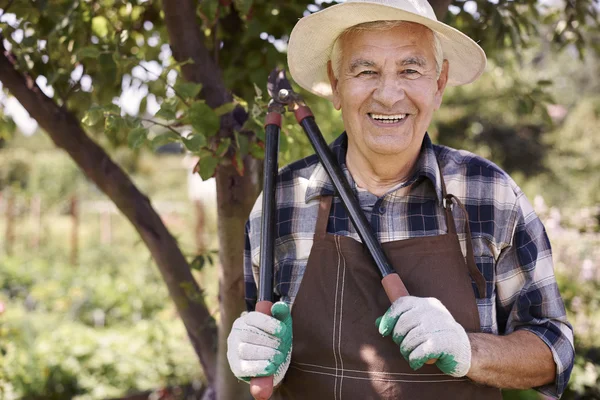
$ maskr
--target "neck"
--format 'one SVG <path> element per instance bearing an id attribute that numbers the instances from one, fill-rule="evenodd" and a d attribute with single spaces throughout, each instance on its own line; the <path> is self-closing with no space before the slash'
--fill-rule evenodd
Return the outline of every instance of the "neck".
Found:
<path id="1" fill-rule="evenodd" d="M 358 187 L 365 189 L 377 196 L 382 196 L 394 187 L 406 181 L 410 178 L 419 156 L 419 151 L 408 154 L 402 154 L 390 156 L 382 155 L 376 155 L 373 157 L 367 157 L 358 151 L 356 147 L 349 144 L 346 159 L 347 166 L 352 176 Z"/>

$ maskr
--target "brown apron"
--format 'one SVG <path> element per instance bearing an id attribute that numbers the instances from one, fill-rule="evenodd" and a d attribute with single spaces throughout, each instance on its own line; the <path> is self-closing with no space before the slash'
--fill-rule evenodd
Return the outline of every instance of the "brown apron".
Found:
<path id="1" fill-rule="evenodd" d="M 434 365 L 426 365 L 417 371 L 411 369 L 390 337 L 381 337 L 375 325 L 375 319 L 383 314 L 391 306 L 380 282 L 380 277 L 365 246 L 351 238 L 326 233 L 332 198 L 328 196 L 321 198 L 313 245 L 299 291 L 292 310 L 294 336 L 291 365 L 278 392 L 279 398 L 296 400 L 399 399 L 502 399 L 500 390 L 475 384 L 466 378 L 454 378 L 444 374 Z M 429 237 L 422 237 L 384 243 L 383 248 L 412 296 L 438 298 L 467 332 L 480 332 L 480 325 L 474 292 L 469 274 L 474 278 L 480 295 L 485 296 L 485 280 L 475 264 L 470 235 L 467 222 L 467 263 L 462 253 L 451 210 L 453 198 L 464 208 L 454 196 L 446 194 L 445 185 L 442 179 L 446 220 L 448 234 Z"/>

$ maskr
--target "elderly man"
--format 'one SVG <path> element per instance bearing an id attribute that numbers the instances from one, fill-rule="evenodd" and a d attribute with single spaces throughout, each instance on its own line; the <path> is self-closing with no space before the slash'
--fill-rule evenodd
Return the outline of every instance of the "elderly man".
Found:
<path id="1" fill-rule="evenodd" d="M 535 388 L 550 396 L 559 397 L 566 387 L 574 359 L 573 338 L 554 276 L 549 242 L 542 224 L 517 184 L 495 164 L 470 153 L 432 144 L 426 131 L 447 84 L 458 85 L 474 81 L 485 68 L 485 54 L 473 40 L 437 20 L 426 0 L 354 0 L 324 10 L 299 20 L 290 38 L 288 61 L 293 77 L 303 88 L 331 100 L 341 112 L 346 131 L 330 145 L 386 253 L 412 295 L 389 304 L 378 276 L 321 164 L 314 155 L 282 168 L 277 185 L 278 216 L 274 291 L 281 301 L 273 305 L 272 317 L 251 311 L 237 319 L 229 338 L 228 358 L 233 372 L 242 380 L 271 375 L 285 399 L 501 399 L 499 388 Z M 261 212 L 258 200 L 247 225 L 245 272 L 248 308 L 252 311 L 256 300 Z"/>

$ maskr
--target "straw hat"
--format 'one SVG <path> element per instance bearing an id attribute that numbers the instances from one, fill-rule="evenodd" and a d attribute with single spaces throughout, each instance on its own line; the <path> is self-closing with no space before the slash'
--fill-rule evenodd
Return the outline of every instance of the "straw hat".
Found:
<path id="1" fill-rule="evenodd" d="M 331 99 L 332 92 L 327 73 L 327 66 L 335 40 L 347 28 L 362 23 L 383 20 L 402 20 L 422 24 L 435 32 L 441 43 L 445 59 L 450 63 L 448 85 L 455 86 L 469 83 L 477 79 L 484 71 L 486 64 L 486 55 L 479 45 L 463 33 L 443 23 L 438 22 L 433 10 L 426 0 L 348 0 L 344 3 L 335 5 L 300 19 L 292 31 L 288 47 L 288 63 L 291 75 L 301 87 L 319 96 Z"/>

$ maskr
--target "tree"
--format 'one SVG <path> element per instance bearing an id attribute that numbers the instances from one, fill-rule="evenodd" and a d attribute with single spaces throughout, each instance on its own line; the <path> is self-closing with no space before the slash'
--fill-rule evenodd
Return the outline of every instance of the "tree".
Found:
<path id="1" fill-rule="evenodd" d="M 151 1 L 135 0 L 52 0 L 9 0 L 3 8 L 0 79 L 5 89 L 20 102 L 58 146 L 66 151 L 89 178 L 111 199 L 137 230 L 153 256 L 174 301 L 204 370 L 208 385 L 214 387 L 220 399 L 238 399 L 246 395 L 247 387 L 237 384 L 228 367 L 225 356 L 225 340 L 233 321 L 243 309 L 243 277 L 241 272 L 244 222 L 259 191 L 263 103 L 258 88 L 264 88 L 269 69 L 286 64 L 283 49 L 290 31 L 299 16 L 330 5 L 304 1 L 294 2 L 255 0 Z M 179 142 L 201 158 L 197 167 L 203 177 L 216 176 L 217 186 L 220 249 L 220 313 L 219 330 L 206 308 L 201 289 L 192 276 L 188 262 L 145 195 L 139 191 L 125 172 L 109 157 L 112 150 L 128 144 L 135 153 L 146 147 L 153 148 L 169 142 Z M 512 1 L 472 1 L 430 0 L 437 15 L 481 41 L 486 51 L 501 63 L 505 62 L 502 49 L 521 49 L 536 35 L 535 28 L 541 21 L 550 28 L 555 40 L 561 44 L 578 43 L 582 31 L 592 28 L 585 22 L 598 20 L 592 0 L 568 3 L 562 8 L 542 8 L 532 0 L 519 4 Z M 282 146 L 290 157 L 300 157 L 311 150 L 296 128 L 287 128 L 289 135 L 283 135 Z M 144 94 L 136 116 L 127 115 L 118 101 L 113 101 L 123 90 L 134 88 Z M 331 113 L 331 107 L 324 101 L 309 97 L 314 110 Z M 159 102 L 160 108 L 153 117 L 145 115 L 150 101 Z M 161 126 L 166 131 L 157 135 L 148 128 Z M 302 145 L 285 149 L 293 141 Z"/>

